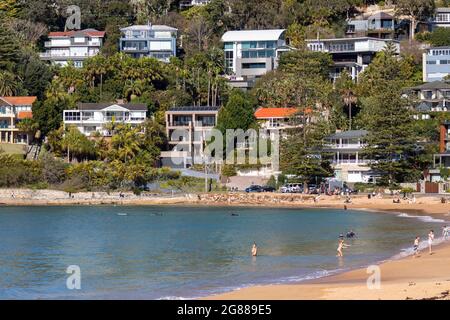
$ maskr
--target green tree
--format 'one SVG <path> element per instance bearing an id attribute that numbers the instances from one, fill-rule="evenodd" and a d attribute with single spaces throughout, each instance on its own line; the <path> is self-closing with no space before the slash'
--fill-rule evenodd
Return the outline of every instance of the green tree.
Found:
<path id="1" fill-rule="evenodd" d="M 19 85 L 16 76 L 12 73 L 4 70 L 0 70 L 0 96 L 15 96 L 19 89 Z"/>
<path id="2" fill-rule="evenodd" d="M 450 44 L 450 31 L 448 28 L 440 27 L 441 28 L 437 28 L 429 35 L 429 40 L 432 46 L 438 46 L 436 47 L 443 46 L 449 46 Z"/>
<path id="3" fill-rule="evenodd" d="M 424 21 L 435 13 L 435 0 L 395 0 L 394 2 L 396 6 L 396 15 L 407 15 L 410 19 L 410 41 L 415 40 L 415 30 L 418 23 Z"/>
<path id="4" fill-rule="evenodd" d="M 220 109 L 218 117 L 217 124 L 216 128 L 225 134 L 227 129 L 242 129 L 245 131 L 255 126 L 256 120 L 254 116 L 255 107 L 255 103 L 251 96 L 245 93 L 240 90 L 235 89 L 231 93 L 225 106 Z"/>

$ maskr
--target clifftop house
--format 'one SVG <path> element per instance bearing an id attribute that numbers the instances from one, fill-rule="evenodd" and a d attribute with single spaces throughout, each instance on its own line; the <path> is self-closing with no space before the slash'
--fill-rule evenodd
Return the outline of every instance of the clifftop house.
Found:
<path id="1" fill-rule="evenodd" d="M 155 25 L 149 24 L 147 25 L 135 25 L 123 28 L 120 29 L 122 33 L 120 40 L 120 51 L 130 55 L 135 58 L 146 57 L 153 57 L 164 62 L 168 62 L 171 57 L 176 56 L 176 49 L 177 29 L 166 25 Z"/>
<path id="2" fill-rule="evenodd" d="M 284 29 L 272 29 L 270 30 L 249 30 L 229 31 L 224 34 L 221 39 L 224 45 L 225 57 L 225 66 L 228 76 L 229 84 L 234 87 L 246 90 L 254 86 L 255 80 L 278 67 L 278 60 L 282 53 L 291 50 L 286 44 Z"/>
<path id="3" fill-rule="evenodd" d="M 85 29 L 85 30 L 58 32 L 50 32 L 48 36 L 50 40 L 44 43 L 46 50 L 46 52 L 39 54 L 41 59 L 63 66 L 67 65 L 69 61 L 73 61 L 75 67 L 81 68 L 85 59 L 92 57 L 98 54 L 103 44 L 103 39 L 105 35 L 105 31 L 100 31 L 93 29 Z"/>

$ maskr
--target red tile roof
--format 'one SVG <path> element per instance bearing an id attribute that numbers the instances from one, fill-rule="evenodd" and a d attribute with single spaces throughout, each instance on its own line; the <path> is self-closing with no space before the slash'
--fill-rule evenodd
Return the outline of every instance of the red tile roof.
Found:
<path id="1" fill-rule="evenodd" d="M 13 97 L 0 97 L 3 100 L 12 105 L 31 105 L 36 101 L 37 97 L 35 96 L 17 96 Z"/>
<path id="2" fill-rule="evenodd" d="M 103 37 L 105 36 L 105 32 L 103 31 L 99 31 L 92 29 L 87 29 L 85 30 L 70 31 L 62 32 L 50 32 L 48 35 L 48 37 L 68 37 L 72 36 L 76 34 L 81 34 L 93 37 Z"/>
<path id="3" fill-rule="evenodd" d="M 20 111 L 18 114 L 18 119 L 22 119 L 20 120 L 26 119 L 30 119 L 34 116 L 32 116 L 32 111 Z"/>
<path id="4" fill-rule="evenodd" d="M 255 112 L 255 116 L 257 119 L 276 118 L 284 118 L 292 116 L 299 111 L 295 108 L 260 108 Z"/>

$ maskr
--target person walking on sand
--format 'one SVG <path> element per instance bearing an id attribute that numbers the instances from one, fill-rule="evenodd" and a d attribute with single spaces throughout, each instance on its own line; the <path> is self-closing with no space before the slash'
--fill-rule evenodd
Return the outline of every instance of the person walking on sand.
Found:
<path id="1" fill-rule="evenodd" d="M 338 251 L 337 257 L 343 257 L 343 252 L 342 250 L 346 248 L 350 247 L 350 245 L 346 245 L 344 242 L 344 239 L 340 239 L 338 240 L 338 244 L 337 253 Z"/>
<path id="2" fill-rule="evenodd" d="M 251 253 L 252 251 L 252 256 L 255 257 L 257 256 L 257 253 L 258 249 L 256 243 L 254 243 L 252 247 Z"/>
<path id="3" fill-rule="evenodd" d="M 414 257 L 417 257 L 419 253 L 419 248 L 420 238 L 419 236 L 415 236 L 417 237 L 415 238 L 413 247 Z"/>
<path id="4" fill-rule="evenodd" d="M 434 237 L 434 231 L 432 230 L 431 229 L 428 235 L 428 239 L 429 251 L 430 256 L 432 253 L 432 248 Z"/>

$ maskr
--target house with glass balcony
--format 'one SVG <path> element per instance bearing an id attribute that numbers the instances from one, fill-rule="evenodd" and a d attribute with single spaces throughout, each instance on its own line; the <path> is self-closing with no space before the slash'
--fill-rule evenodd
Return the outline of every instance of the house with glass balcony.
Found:
<path id="1" fill-rule="evenodd" d="M 49 40 L 44 44 L 46 51 L 40 54 L 40 58 L 46 61 L 50 61 L 51 63 L 63 66 L 67 65 L 69 61 L 72 61 L 75 67 L 80 68 L 83 66 L 83 61 L 98 54 L 103 44 L 103 39 L 105 35 L 105 31 L 98 31 L 94 29 L 84 29 L 86 30 L 81 30 L 61 32 L 50 32 L 48 36 Z"/>
<path id="2" fill-rule="evenodd" d="M 349 19 L 347 23 L 346 35 L 351 37 L 354 36 L 366 36 L 383 39 L 393 39 L 395 35 L 395 18 L 391 15 L 384 12 L 380 12 L 366 18 L 361 17 L 354 19 Z"/>
<path id="3" fill-rule="evenodd" d="M 406 89 L 404 94 L 412 103 L 412 107 L 416 113 L 415 118 L 418 119 L 429 119 L 434 112 L 445 112 L 450 110 L 450 83 L 439 81 L 429 82 L 422 85 Z"/>
<path id="4" fill-rule="evenodd" d="M 211 137 L 212 129 L 216 126 L 220 107 L 204 106 L 180 106 L 171 108 L 165 112 L 166 132 L 168 139 L 169 150 L 161 152 L 161 162 L 163 166 L 174 168 L 188 168 L 195 164 L 200 164 L 204 162 L 204 153 L 206 142 Z"/>
<path id="5" fill-rule="evenodd" d="M 400 53 L 400 45 L 399 41 L 387 39 L 381 39 L 369 37 L 356 37 L 354 38 L 315 39 L 310 39 L 306 40 L 307 46 L 309 50 L 331 54 L 334 64 L 330 72 L 330 76 L 333 80 L 337 79 L 344 70 L 347 70 L 353 79 L 356 81 L 360 73 L 364 71 L 367 66 L 372 62 L 377 53 L 383 50 L 388 43 L 393 43 L 397 53 Z"/>
<path id="6" fill-rule="evenodd" d="M 111 137 L 112 133 L 109 129 L 109 124 L 113 122 L 118 123 L 128 124 L 135 127 L 146 121 L 146 116 L 148 108 L 145 104 L 125 104 L 103 103 L 79 103 L 76 109 L 66 110 L 63 111 L 63 122 L 65 127 L 74 126 L 82 133 L 87 136 L 93 136 L 99 134 L 104 137 Z"/>
<path id="7" fill-rule="evenodd" d="M 161 61 L 168 62 L 170 58 L 176 56 L 176 49 L 177 29 L 166 25 L 156 25 L 148 24 L 146 25 L 135 25 L 123 28 L 120 29 L 122 34 L 120 41 L 120 51 L 125 53 L 134 58 L 147 57 L 153 57 Z"/>
<path id="8" fill-rule="evenodd" d="M 440 27 L 446 27 L 444 28 L 450 27 L 450 8 L 444 7 L 440 7 L 436 8 L 436 13 L 432 18 L 431 16 L 430 22 L 431 28 L 434 29 Z"/>
<path id="9" fill-rule="evenodd" d="M 229 84 L 233 87 L 240 88 L 246 90 L 254 86 L 257 79 L 268 72 L 277 68 L 279 58 L 283 53 L 292 49 L 286 45 L 285 34 L 285 29 L 275 29 L 271 30 L 251 30 L 229 31 L 224 34 L 221 39 L 224 45 L 225 61 L 225 67 Z"/>
<path id="10" fill-rule="evenodd" d="M 335 174 L 335 178 L 341 181 L 352 183 L 361 182 L 372 182 L 375 176 L 374 172 L 369 167 L 370 160 L 363 153 L 363 149 L 366 145 L 365 139 L 368 133 L 366 130 L 351 130 L 347 131 L 337 132 L 325 138 L 324 147 L 325 152 L 330 154 L 330 158 Z"/>
<path id="11" fill-rule="evenodd" d="M 425 82 L 442 81 L 446 77 L 450 75 L 450 46 L 443 47 L 434 47 L 426 49 L 423 55 L 423 81 Z"/>
<path id="12" fill-rule="evenodd" d="M 22 132 L 17 125 L 23 120 L 32 118 L 32 104 L 36 101 L 37 97 L 32 96 L 26 97 L 21 96 L 19 97 L 0 97 L 0 143 L 23 144 L 29 145 L 31 138 L 27 132 Z"/>

